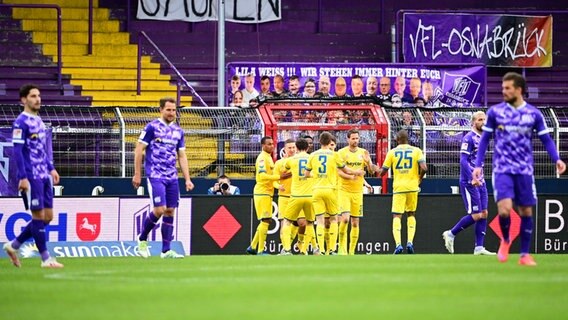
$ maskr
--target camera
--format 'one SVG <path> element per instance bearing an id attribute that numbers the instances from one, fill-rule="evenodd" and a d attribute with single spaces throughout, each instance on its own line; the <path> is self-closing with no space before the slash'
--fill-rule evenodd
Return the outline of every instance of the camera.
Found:
<path id="1" fill-rule="evenodd" d="M 228 183 L 222 183 L 221 185 L 220 183 L 220 188 L 225 191 L 227 191 L 229 188 L 230 187 Z"/>

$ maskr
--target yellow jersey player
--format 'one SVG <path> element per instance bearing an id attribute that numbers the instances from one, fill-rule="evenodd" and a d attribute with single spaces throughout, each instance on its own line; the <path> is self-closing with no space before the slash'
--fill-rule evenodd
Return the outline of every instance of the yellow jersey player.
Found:
<path id="1" fill-rule="evenodd" d="M 339 197 L 340 217 L 339 232 L 339 255 L 349 254 L 354 255 L 359 237 L 359 223 L 360 219 L 363 215 L 363 187 L 365 183 L 363 176 L 349 175 L 339 171 Z M 339 156 L 345 163 L 347 167 L 356 170 L 365 170 L 366 167 L 370 172 L 376 172 L 377 166 L 371 163 L 371 159 L 368 151 L 358 146 L 360 139 L 359 131 L 356 129 L 352 129 L 347 132 L 348 145 L 338 151 Z M 347 234 L 349 219 L 351 222 L 351 226 L 349 251 L 347 249 Z"/>
<path id="2" fill-rule="evenodd" d="M 272 154 L 274 150 L 274 142 L 271 137 L 266 136 L 261 139 L 262 150 L 256 160 L 255 167 L 255 173 L 256 183 L 253 192 L 253 197 L 255 209 L 257 217 L 260 221 L 251 244 L 246 251 L 250 254 L 265 254 L 264 249 L 267 233 L 272 213 L 272 201 L 274 190 L 273 181 L 282 180 L 290 177 L 290 173 L 285 173 L 279 174 L 274 172 L 274 163 L 272 158 Z"/>
<path id="3" fill-rule="evenodd" d="M 396 245 L 394 254 L 398 254 L 402 253 L 403 249 L 401 242 L 401 214 L 407 213 L 407 253 L 412 254 L 414 253 L 413 241 L 416 229 L 416 225 L 415 212 L 417 207 L 419 186 L 427 170 L 427 166 L 422 152 L 419 148 L 408 145 L 408 132 L 405 130 L 401 130 L 397 133 L 396 140 L 398 144 L 396 148 L 392 149 L 388 152 L 380 172 L 381 177 L 385 175 L 392 166 L 393 172 L 393 194 L 392 211 L 393 217 L 392 230 Z"/>
<path id="4" fill-rule="evenodd" d="M 313 227 L 315 216 L 312 203 L 313 181 L 315 179 L 308 177 L 305 173 L 309 157 L 307 153 L 308 147 L 308 143 L 305 139 L 300 139 L 295 143 L 298 153 L 287 161 L 285 167 L 292 175 L 292 187 L 290 200 L 284 215 L 283 226 L 284 232 L 283 241 L 283 254 L 287 255 L 291 254 L 291 226 L 295 223 L 299 224 L 300 230 L 298 235 L 299 241 L 299 249 L 302 254 L 307 254 L 307 247 L 315 235 Z M 303 213 L 300 217 L 301 211 Z"/>
<path id="5" fill-rule="evenodd" d="M 278 189 L 278 220 L 282 222 L 284 217 L 283 216 L 286 211 L 287 206 L 289 201 L 291 190 L 292 178 L 286 178 L 288 179 L 279 180 L 274 183 L 274 188 Z M 293 156 L 296 152 L 296 147 L 294 139 L 286 139 L 284 147 L 284 157 L 276 161 L 275 166 L 275 173 L 280 174 L 286 172 L 285 164 L 289 158 Z M 291 234 L 293 240 L 296 236 L 298 227 L 293 224 Z M 281 245 L 285 244 L 283 238 L 284 232 L 281 222 L 280 229 L 280 235 Z"/>
<path id="6" fill-rule="evenodd" d="M 306 231 L 302 230 L 303 232 L 312 234 L 311 242 L 313 253 L 315 255 L 320 255 L 320 251 L 318 247 L 315 235 L 315 231 L 314 226 L 312 223 L 309 227 L 311 230 Z M 312 153 L 314 151 L 313 148 L 314 147 L 313 140 L 312 136 L 308 135 L 303 135 L 302 138 L 303 139 L 308 143 L 308 147 L 307 151 L 308 155 Z M 299 215 L 299 219 L 301 218 L 305 218 L 304 215 L 303 210 Z M 306 243 L 308 247 L 310 243 Z"/>
<path id="7" fill-rule="evenodd" d="M 329 233 L 331 223 L 330 222 L 330 218 L 329 214 L 325 213 L 325 214 L 316 216 L 318 226 L 319 225 L 324 225 L 324 232 L 323 236 L 324 242 L 327 246 L 321 248 L 321 253 L 330 254 L 330 249 L 332 246 L 330 242 Z M 335 151 L 336 149 L 336 138 L 332 135 L 332 140 L 330 144 L 330 150 Z M 337 188 L 339 177 L 340 176 L 336 176 L 335 182 L 336 190 L 336 196 L 338 200 L 338 207 L 339 205 L 339 192 Z M 317 251 L 319 254 L 319 247 Z M 335 243 L 334 246 L 335 248 Z"/>
<path id="8" fill-rule="evenodd" d="M 331 144 L 334 138 L 332 134 L 328 132 L 324 132 L 320 134 L 319 140 L 321 148 L 310 155 L 307 165 L 306 171 L 314 178 L 313 198 L 312 200 L 316 216 L 320 216 L 328 213 L 330 224 L 329 236 L 331 247 L 329 248 L 330 254 L 336 254 L 335 245 L 337 241 L 338 226 L 336 217 L 339 212 L 337 197 L 337 189 L 336 185 L 337 177 L 337 168 L 348 174 L 357 175 L 361 176 L 365 173 L 361 170 L 354 170 L 347 168 L 336 152 L 331 149 Z M 321 251 L 324 247 L 324 226 L 318 223 L 317 230 L 318 244 Z"/>

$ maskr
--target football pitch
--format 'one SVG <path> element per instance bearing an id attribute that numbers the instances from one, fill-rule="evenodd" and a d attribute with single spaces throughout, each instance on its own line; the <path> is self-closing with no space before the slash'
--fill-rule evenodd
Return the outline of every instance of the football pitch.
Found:
<path id="1" fill-rule="evenodd" d="M 568 255 L 535 255 L 538 267 L 530 268 L 517 265 L 518 255 L 512 254 L 508 263 L 501 264 L 493 257 L 466 255 L 437 255 L 307 256 L 193 256 L 178 260 L 164 260 L 154 256 L 146 260 L 139 258 L 74 258 L 60 259 L 65 265 L 65 269 L 47 270 L 39 268 L 39 259 L 24 259 L 22 269 L 13 268 L 8 259 L 0 260 L 0 319 L 288 319 L 389 319 L 559 319 L 566 313 L 568 297 Z"/>

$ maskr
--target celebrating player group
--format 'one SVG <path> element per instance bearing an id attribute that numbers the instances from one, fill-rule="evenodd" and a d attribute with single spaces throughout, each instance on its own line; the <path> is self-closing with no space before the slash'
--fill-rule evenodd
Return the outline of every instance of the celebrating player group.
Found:
<path id="1" fill-rule="evenodd" d="M 346 147 L 336 152 L 337 139 L 329 132 L 322 132 L 318 138 L 320 149 L 313 151 L 313 138 L 308 136 L 286 141 L 284 158 L 274 164 L 272 156 L 275 147 L 273 138 L 266 136 L 261 139 L 262 151 L 256 159 L 255 170 L 254 206 L 259 223 L 247 253 L 265 255 L 265 243 L 272 215 L 272 200 L 275 190 L 279 190 L 279 215 L 282 225 L 280 236 L 282 245 L 281 255 L 291 255 L 295 247 L 301 254 L 352 255 L 356 253 L 361 220 L 364 214 L 363 191 L 368 185 L 364 178 L 366 172 L 383 176 L 393 170 L 392 229 L 395 245 L 394 254 L 415 253 L 414 240 L 417 225 L 416 214 L 420 184 L 428 169 L 422 150 L 409 144 L 409 134 L 404 129 L 396 133 L 396 147 L 389 151 L 381 167 L 373 164 L 369 152 L 359 146 L 359 130 L 353 129 L 347 132 Z M 447 251 L 454 254 L 454 239 L 461 231 L 475 224 L 475 255 L 495 255 L 501 263 L 509 259 L 511 221 L 510 214 L 515 204 L 521 218 L 519 265 L 535 266 L 536 262 L 529 253 L 533 227 L 532 209 L 537 200 L 534 179 L 532 133 L 538 136 L 554 163 L 558 174 L 563 174 L 567 167 L 561 159 L 540 111 L 523 100 L 526 89 L 525 79 L 517 73 L 507 73 L 502 80 L 503 103 L 492 106 L 486 113 L 479 111 L 472 114 L 471 131 L 464 135 L 460 151 L 460 190 L 467 213 L 450 229 L 441 233 Z M 24 109 L 13 124 L 14 157 L 17 165 L 18 189 L 32 213 L 32 219 L 14 240 L 2 246 L 14 266 L 21 267 L 18 251 L 24 241 L 34 238 L 44 268 L 63 268 L 62 264 L 50 255 L 46 245 L 45 229 L 53 218 L 53 185 L 60 181 L 53 161 L 50 137 L 39 115 L 41 100 L 39 87 L 25 84 L 19 92 Z M 145 220 L 139 237 L 138 256 L 150 257 L 147 238 L 160 219 L 163 242 L 161 258 L 176 259 L 184 257 L 171 249 L 174 216 L 179 200 L 177 161 L 185 179 L 185 191 L 195 188 L 189 176 L 183 131 L 176 123 L 175 99 L 165 98 L 160 101 L 160 117 L 147 125 L 141 133 L 135 153 L 135 172 L 132 181 L 134 188 L 138 188 L 142 180 L 142 165 L 144 161 L 154 211 Z M 492 135 L 494 140 L 492 172 L 493 193 L 497 206 L 501 239 L 497 254 L 484 247 L 488 214 L 488 192 L 483 174 L 484 158 Z M 401 238 L 401 217 L 407 215 L 407 243 L 403 244 Z"/>

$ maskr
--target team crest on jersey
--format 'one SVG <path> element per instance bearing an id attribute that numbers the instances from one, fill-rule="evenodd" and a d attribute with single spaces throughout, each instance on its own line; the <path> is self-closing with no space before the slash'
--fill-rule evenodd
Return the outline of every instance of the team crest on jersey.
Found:
<path id="1" fill-rule="evenodd" d="M 16 139 L 22 139 L 22 129 L 14 129 L 13 132 L 13 137 L 11 138 Z"/>
<path id="2" fill-rule="evenodd" d="M 172 135 L 172 139 L 179 139 L 181 138 L 180 133 L 179 131 L 174 131 Z"/>
<path id="3" fill-rule="evenodd" d="M 36 133 L 32 133 L 34 134 L 31 134 L 29 138 L 32 140 L 35 140 L 39 138 L 39 135 Z"/>
<path id="4" fill-rule="evenodd" d="M 523 114 L 521 118 L 521 123 L 532 123 L 534 120 L 534 118 L 532 114 Z"/>

